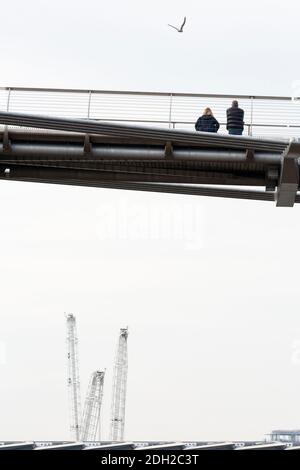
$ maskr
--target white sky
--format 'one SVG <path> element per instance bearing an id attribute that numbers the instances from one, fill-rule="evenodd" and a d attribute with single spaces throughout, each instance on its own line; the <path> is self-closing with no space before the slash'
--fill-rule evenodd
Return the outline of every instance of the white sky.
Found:
<path id="1" fill-rule="evenodd" d="M 69 439 L 66 379 L 64 311 L 76 313 L 80 340 L 80 366 L 84 396 L 90 373 L 95 369 L 107 367 L 104 403 L 104 439 L 108 430 L 112 364 L 119 327 L 129 325 L 129 366 L 126 435 L 128 439 L 205 440 L 258 439 L 274 428 L 299 428 L 300 350 L 300 323 L 298 313 L 298 243 L 300 231 L 299 209 L 276 209 L 272 204 L 190 197 L 2 182 L 0 186 L 1 213 L 0 238 L 2 244 L 0 314 L 0 432 L 1 440 Z M 209 4 L 196 1 L 63 1 L 12 1 L 1 3 L 0 55 L 1 65 L 0 86 L 27 86 L 259 94 L 291 94 L 293 86 L 300 78 L 298 55 L 298 31 L 299 5 L 294 1 L 265 0 L 246 2 L 217 0 Z M 187 15 L 186 31 L 181 35 L 167 27 L 166 23 L 179 24 Z"/>

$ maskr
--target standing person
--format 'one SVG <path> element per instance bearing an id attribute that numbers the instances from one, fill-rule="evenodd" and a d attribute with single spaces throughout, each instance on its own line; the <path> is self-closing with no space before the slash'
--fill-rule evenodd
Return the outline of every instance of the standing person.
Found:
<path id="1" fill-rule="evenodd" d="M 237 100 L 232 101 L 232 107 L 228 109 L 227 110 L 227 129 L 230 135 L 241 135 L 243 134 L 244 126 L 244 110 L 240 108 L 239 109 L 239 104 Z"/>
<path id="2" fill-rule="evenodd" d="M 198 118 L 197 123 L 196 121 L 195 127 L 196 131 L 208 132 L 212 132 L 214 133 L 218 132 L 220 125 L 213 115 L 212 111 L 210 108 L 206 108 L 204 111 L 202 116 Z"/>

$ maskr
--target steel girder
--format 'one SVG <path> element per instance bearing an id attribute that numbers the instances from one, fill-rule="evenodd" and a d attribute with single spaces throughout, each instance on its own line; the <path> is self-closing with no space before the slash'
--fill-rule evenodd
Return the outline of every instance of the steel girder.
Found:
<path id="1" fill-rule="evenodd" d="M 32 129 L 21 129 L 17 130 L 6 127 L 0 136 L 0 179 L 123 189 L 142 191 L 149 191 L 271 201 L 276 201 L 277 206 L 290 206 L 299 201 L 299 168 L 300 144 L 283 140 L 278 141 L 183 131 L 113 124 L 87 120 L 65 119 L 7 113 L 0 113 L 0 123 L 17 126 L 30 126 Z M 266 189 L 262 191 L 257 190 L 258 187 Z"/>

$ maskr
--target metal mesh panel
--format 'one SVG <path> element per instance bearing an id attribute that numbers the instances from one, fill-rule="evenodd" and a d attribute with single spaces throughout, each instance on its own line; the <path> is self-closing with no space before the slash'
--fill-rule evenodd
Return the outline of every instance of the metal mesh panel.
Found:
<path id="1" fill-rule="evenodd" d="M 9 92 L 8 90 L 0 88 L 0 110 L 3 111 L 7 111 L 8 102 Z"/>
<path id="2" fill-rule="evenodd" d="M 134 121 L 164 121 L 168 122 L 169 118 L 169 110 L 170 102 L 168 96 L 144 95 L 120 94 L 122 95 L 112 94 L 91 93 L 91 107 L 90 118 L 95 119 L 122 119 Z"/>
<path id="3" fill-rule="evenodd" d="M 225 124 L 226 120 L 226 111 L 231 104 L 231 100 L 227 98 L 203 97 L 174 96 L 172 102 L 172 121 L 179 122 L 190 122 L 194 123 L 199 116 L 202 115 L 203 111 L 206 107 L 210 107 L 212 110 L 214 115 L 219 122 Z M 245 110 L 245 122 L 251 122 L 251 100 L 239 100 L 240 106 Z"/>
<path id="4" fill-rule="evenodd" d="M 14 112 L 38 114 L 46 114 L 50 116 L 81 118 L 88 118 L 88 108 L 89 94 L 80 92 L 76 93 L 64 92 L 34 91 L 12 90 L 10 98 L 9 109 L 10 112 Z"/>

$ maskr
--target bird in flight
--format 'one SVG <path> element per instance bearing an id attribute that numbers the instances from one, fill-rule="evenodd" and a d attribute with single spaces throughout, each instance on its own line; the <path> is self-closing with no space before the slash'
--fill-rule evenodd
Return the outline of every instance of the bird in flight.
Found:
<path id="1" fill-rule="evenodd" d="M 183 31 L 184 26 L 186 22 L 186 18 L 185 16 L 182 24 L 180 28 L 175 27 L 175 26 L 169 24 L 167 25 L 177 30 L 177 32 L 182 33 Z"/>

